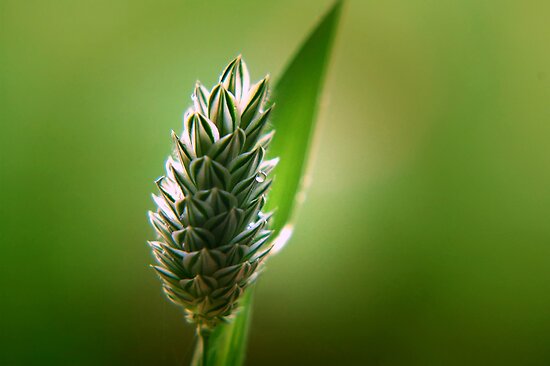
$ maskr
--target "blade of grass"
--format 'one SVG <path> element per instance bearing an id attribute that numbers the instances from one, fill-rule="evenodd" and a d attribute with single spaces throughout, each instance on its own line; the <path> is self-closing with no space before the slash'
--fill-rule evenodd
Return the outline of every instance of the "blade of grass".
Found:
<path id="1" fill-rule="evenodd" d="M 343 1 L 337 1 L 298 50 L 275 86 L 272 99 L 277 103 L 272 119 L 276 134 L 270 146 L 269 154 L 280 158 L 273 187 L 269 195 L 268 209 L 276 209 L 276 214 L 272 226 L 277 236 L 292 217 L 297 197 L 300 192 L 309 154 L 312 136 L 315 126 L 322 89 L 340 14 Z M 253 288 L 249 288 L 240 302 L 240 311 L 231 323 L 219 325 L 210 336 L 208 349 L 207 366 L 241 366 L 244 362 L 248 331 L 252 306 Z"/>
<path id="2" fill-rule="evenodd" d="M 273 126 L 276 132 L 268 153 L 272 156 L 278 156 L 280 160 L 275 173 L 275 180 L 266 205 L 267 209 L 277 209 L 270 227 L 278 232 L 291 220 L 296 203 L 296 196 L 300 194 L 308 159 L 310 152 L 311 138 L 315 128 L 326 70 L 329 63 L 333 41 L 336 32 L 343 1 L 337 1 L 304 43 L 286 69 L 275 86 L 272 98 L 276 103 L 272 116 Z"/>

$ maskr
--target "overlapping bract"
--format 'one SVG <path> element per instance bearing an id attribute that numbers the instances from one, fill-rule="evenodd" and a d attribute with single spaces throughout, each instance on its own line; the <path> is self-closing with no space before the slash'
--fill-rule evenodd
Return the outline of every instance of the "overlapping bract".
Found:
<path id="1" fill-rule="evenodd" d="M 164 291 L 170 300 L 184 307 L 188 319 L 203 327 L 212 327 L 232 314 L 243 291 L 257 276 L 259 266 L 270 249 L 268 242 L 271 232 L 266 228 L 270 215 L 261 212 L 271 181 L 268 176 L 277 163 L 277 159 L 265 161 L 264 156 L 273 133 L 264 133 L 271 109 L 264 110 L 268 88 L 268 77 L 251 87 L 245 63 L 238 57 L 226 67 L 218 84 L 210 92 L 197 82 L 192 98 L 194 106 L 185 113 L 182 137 L 171 132 L 175 147 L 173 156 L 169 157 L 166 164 L 166 175 L 156 181 L 160 194 L 153 197 L 158 207 L 157 212 L 150 212 L 150 219 L 158 235 L 158 240 L 149 242 L 158 264 L 154 266 L 162 281 Z"/>

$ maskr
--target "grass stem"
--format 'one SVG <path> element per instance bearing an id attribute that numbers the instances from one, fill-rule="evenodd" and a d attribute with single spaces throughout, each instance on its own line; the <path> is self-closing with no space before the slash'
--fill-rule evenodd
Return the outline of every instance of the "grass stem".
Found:
<path id="1" fill-rule="evenodd" d="M 208 366 L 208 357 L 210 342 L 209 343 L 210 338 L 211 330 L 204 326 L 198 325 L 196 333 L 197 335 L 197 345 L 195 353 L 193 358 L 192 365 L 195 366 Z"/>

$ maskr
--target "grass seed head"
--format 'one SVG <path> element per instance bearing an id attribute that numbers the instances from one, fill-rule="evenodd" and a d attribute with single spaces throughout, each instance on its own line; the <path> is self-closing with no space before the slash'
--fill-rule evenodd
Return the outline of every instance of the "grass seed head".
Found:
<path id="1" fill-rule="evenodd" d="M 266 129 L 271 109 L 266 109 L 266 98 L 269 88 L 268 76 L 251 87 L 247 66 L 239 55 L 225 68 L 216 86 L 209 90 L 197 82 L 192 96 L 193 106 L 185 113 L 183 130 L 180 137 L 172 131 L 174 147 L 173 153 L 166 162 L 166 174 L 156 181 L 159 193 L 153 197 L 157 207 L 156 212 L 150 212 L 150 219 L 158 237 L 150 245 L 157 263 L 153 267 L 161 279 L 164 292 L 171 301 L 183 307 L 188 320 L 203 328 L 212 328 L 221 321 L 227 320 L 234 312 L 243 290 L 255 280 L 259 269 L 270 249 L 269 242 L 271 231 L 267 228 L 270 215 L 262 212 L 268 190 L 272 181 L 269 176 L 278 159 L 264 160 L 265 152 L 269 145 L 271 133 Z"/>

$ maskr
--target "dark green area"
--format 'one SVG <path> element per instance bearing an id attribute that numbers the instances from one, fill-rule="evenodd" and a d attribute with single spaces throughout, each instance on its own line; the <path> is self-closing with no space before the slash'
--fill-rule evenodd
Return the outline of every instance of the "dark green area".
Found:
<path id="1" fill-rule="evenodd" d="M 298 214 L 295 235 L 283 252 L 271 260 L 257 287 L 248 356 L 249 365 L 546 365 L 550 363 L 550 172 L 550 102 L 549 2 L 545 1 L 350 1 L 344 10 L 321 113 L 311 185 L 306 202 Z M 147 266 L 152 260 L 145 240 L 152 236 L 145 212 L 154 206 L 149 195 L 171 145 L 169 129 L 178 129 L 196 78 L 211 86 L 220 68 L 241 52 L 257 80 L 267 72 L 276 75 L 332 1 L 78 1 L 4 1 L 0 3 L 0 238 L 3 260 L 0 270 L 0 365 L 182 365 L 191 358 L 193 328 L 184 324 L 182 313 L 162 298 L 157 278 Z"/>

